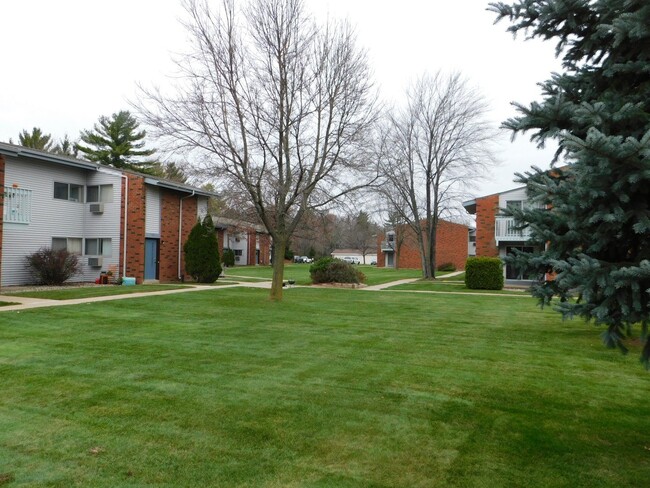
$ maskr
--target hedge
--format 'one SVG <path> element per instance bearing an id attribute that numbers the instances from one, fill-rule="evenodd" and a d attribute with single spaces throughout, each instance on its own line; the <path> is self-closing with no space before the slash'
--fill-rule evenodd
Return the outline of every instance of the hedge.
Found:
<path id="1" fill-rule="evenodd" d="M 504 284 L 503 269 L 503 264 L 500 258 L 482 257 L 471 257 L 467 259 L 465 269 L 465 284 L 467 288 L 472 289 L 498 290 L 502 289 Z"/>

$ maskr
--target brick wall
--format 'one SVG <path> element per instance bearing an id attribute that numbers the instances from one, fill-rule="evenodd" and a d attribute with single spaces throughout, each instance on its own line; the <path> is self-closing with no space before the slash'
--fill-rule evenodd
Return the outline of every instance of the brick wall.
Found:
<path id="1" fill-rule="evenodd" d="M 464 269 L 468 253 L 468 227 L 464 225 L 441 220 L 438 225 L 436 244 L 436 266 L 451 262 L 458 270 Z"/>
<path id="2" fill-rule="evenodd" d="M 181 276 L 186 275 L 183 247 L 192 229 L 197 222 L 197 197 L 193 197 L 170 190 L 161 190 L 161 232 L 159 256 L 159 281 L 164 282 L 175 281 L 179 279 L 179 248 L 181 258 L 180 271 Z M 179 247 L 179 215 L 182 219 L 180 249 Z M 181 209 L 181 198 L 182 200 L 182 216 L 180 215 Z"/>
<path id="3" fill-rule="evenodd" d="M 496 216 L 498 212 L 499 199 L 499 195 L 490 195 L 485 197 L 476 199 L 476 256 L 499 257 L 498 248 L 494 237 Z"/>
<path id="4" fill-rule="evenodd" d="M 161 190 L 161 229 L 159 253 L 159 281 L 175 281 L 179 279 L 178 266 L 178 261 L 179 241 L 178 237 L 179 225 L 180 199 L 177 193 L 167 190 Z M 180 275 L 184 275 L 184 268 L 181 267 Z"/>
<path id="5" fill-rule="evenodd" d="M 260 258 L 259 265 L 270 265 L 270 247 L 271 239 L 268 234 L 258 234 L 259 245 L 260 253 Z"/>
<path id="6" fill-rule="evenodd" d="M 247 265 L 256 265 L 256 260 L 257 238 L 256 231 L 253 229 L 249 229 L 247 232 Z"/>
<path id="7" fill-rule="evenodd" d="M 127 245 L 126 276 L 135 277 L 137 283 L 141 283 L 143 279 L 144 275 L 145 231 L 145 215 L 146 195 L 144 177 L 127 173 L 128 188 L 127 231 Z M 123 247 L 121 244 L 120 249 L 120 261 L 123 262 Z M 122 202 L 122 208 L 124 208 L 125 200 L 125 196 L 123 191 Z M 123 233 L 123 221 L 120 232 Z"/>
<path id="8" fill-rule="evenodd" d="M 436 243 L 436 265 L 451 262 L 458 269 L 464 269 L 468 246 L 468 227 L 464 225 L 441 220 L 438 224 Z M 396 231 L 396 248 L 401 240 L 403 242 L 399 246 L 399 254 L 396 258 L 396 267 L 410 269 L 422 269 L 422 262 L 417 240 L 412 230 L 406 225 Z M 378 236 L 377 244 L 378 267 L 385 267 L 385 254 L 381 250 L 381 243 L 385 236 Z"/>

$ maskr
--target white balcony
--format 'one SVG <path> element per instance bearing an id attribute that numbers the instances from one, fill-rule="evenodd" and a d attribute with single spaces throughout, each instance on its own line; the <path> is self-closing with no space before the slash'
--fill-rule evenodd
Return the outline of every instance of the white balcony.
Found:
<path id="1" fill-rule="evenodd" d="M 516 229 L 515 220 L 513 217 L 496 217 L 495 224 L 495 239 L 498 246 L 500 241 L 516 241 L 523 242 L 528 240 L 530 235 L 530 228 L 526 228 L 522 230 Z"/>
<path id="2" fill-rule="evenodd" d="M 32 190 L 5 186 L 3 187 L 4 195 L 3 222 L 14 223 L 28 224 L 31 220 L 31 212 Z"/>

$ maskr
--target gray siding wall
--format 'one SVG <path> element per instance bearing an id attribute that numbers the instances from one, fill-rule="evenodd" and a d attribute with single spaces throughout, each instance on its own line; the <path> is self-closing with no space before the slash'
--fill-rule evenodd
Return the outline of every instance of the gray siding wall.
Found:
<path id="1" fill-rule="evenodd" d="M 146 199 L 145 206 L 146 210 L 145 221 L 145 232 L 147 237 L 156 238 L 160 238 L 161 226 L 161 197 L 159 189 L 153 186 L 147 185 L 146 188 Z"/>
<path id="2" fill-rule="evenodd" d="M 31 220 L 29 224 L 3 223 L 2 286 L 18 285 L 32 283 L 33 279 L 25 265 L 25 257 L 43 247 L 51 247 L 53 237 L 80 238 L 110 238 L 112 242 L 112 255 L 104 258 L 104 265 L 100 268 L 91 268 L 87 265 L 88 257 L 80 256 L 82 271 L 70 281 L 94 281 L 99 275 L 101 270 L 107 270 L 110 265 L 118 266 L 119 254 L 121 179 L 120 174 L 108 169 L 100 171 L 89 171 L 57 164 L 5 157 L 5 185 L 10 186 L 15 184 L 19 187 L 32 190 Z M 88 203 L 59 200 L 53 197 L 54 181 L 86 186 L 90 185 L 113 184 L 113 202 L 104 204 L 104 212 L 100 214 L 90 214 Z"/>
<path id="3" fill-rule="evenodd" d="M 206 197 L 199 196 L 197 199 L 197 217 L 202 220 L 207 215 L 208 211 L 208 198 Z"/>
<path id="4" fill-rule="evenodd" d="M 523 202 L 527 202 L 526 187 L 516 189 L 501 193 L 499 196 L 499 208 L 505 208 L 507 201 L 518 200 Z"/>

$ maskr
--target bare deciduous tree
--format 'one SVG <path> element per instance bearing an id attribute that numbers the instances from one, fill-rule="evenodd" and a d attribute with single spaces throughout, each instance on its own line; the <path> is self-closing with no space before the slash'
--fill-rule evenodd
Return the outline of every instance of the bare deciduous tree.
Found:
<path id="1" fill-rule="evenodd" d="M 215 183 L 237 189 L 247 196 L 261 221 L 273 238 L 275 253 L 271 299 L 282 299 L 283 257 L 289 239 L 307 210 L 323 207 L 357 187 L 364 186 L 365 180 L 354 174 L 366 169 L 369 159 L 364 157 L 366 132 L 375 118 L 373 89 L 365 53 L 357 48 L 351 27 L 343 24 L 318 25 L 306 14 L 302 0 L 250 0 L 244 7 L 232 0 L 224 0 L 218 10 L 212 10 L 206 0 L 187 0 L 185 5 L 190 19 L 186 24 L 193 42 L 193 53 L 179 61 L 186 83 L 179 85 L 175 95 L 165 94 L 159 90 L 145 90 L 139 107 L 147 123 L 156 130 L 157 135 L 171 138 L 177 147 L 189 148 L 203 154 L 207 174 L 215 178 Z"/>
<path id="2" fill-rule="evenodd" d="M 412 230 L 417 239 L 422 261 L 423 277 L 433 279 L 435 275 L 436 259 L 436 233 L 439 219 L 452 210 L 475 180 L 495 160 L 490 146 L 497 133 L 486 120 L 487 104 L 477 92 L 469 87 L 459 74 L 445 75 L 439 72 L 434 75 L 424 75 L 407 91 L 405 108 L 391 112 L 383 129 L 380 171 L 384 180 L 380 191 L 392 208 Z"/>

